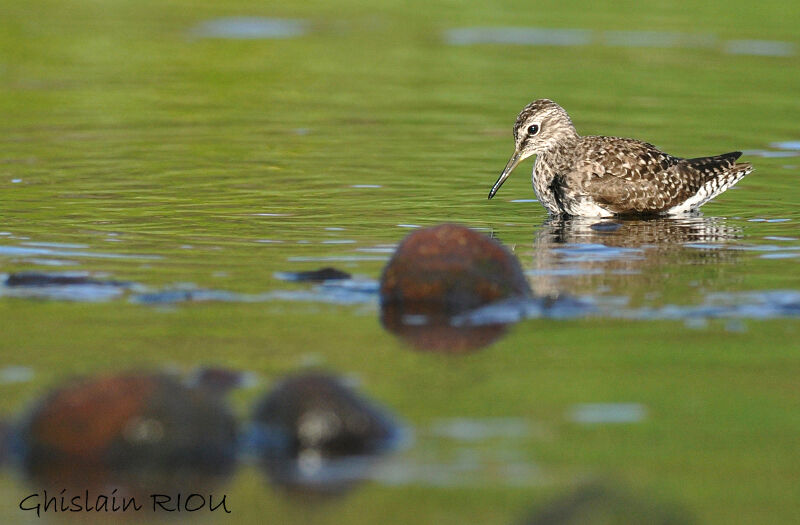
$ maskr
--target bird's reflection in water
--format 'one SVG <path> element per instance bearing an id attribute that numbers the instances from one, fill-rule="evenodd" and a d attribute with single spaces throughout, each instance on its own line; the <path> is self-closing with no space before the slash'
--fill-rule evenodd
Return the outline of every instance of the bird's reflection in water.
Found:
<path id="1" fill-rule="evenodd" d="M 682 271 L 680 267 L 700 265 L 714 265 L 711 270 L 705 269 L 699 277 L 706 279 L 712 278 L 720 272 L 719 264 L 734 261 L 737 251 L 719 249 L 719 244 L 734 241 L 743 234 L 739 228 L 728 225 L 724 219 L 689 216 L 678 218 L 627 219 L 569 218 L 550 218 L 535 232 L 532 251 L 528 254 L 522 253 L 521 258 L 533 291 L 536 295 L 557 296 L 565 292 L 583 295 L 598 292 L 629 295 L 659 291 L 683 277 L 698 278 L 697 272 Z"/>

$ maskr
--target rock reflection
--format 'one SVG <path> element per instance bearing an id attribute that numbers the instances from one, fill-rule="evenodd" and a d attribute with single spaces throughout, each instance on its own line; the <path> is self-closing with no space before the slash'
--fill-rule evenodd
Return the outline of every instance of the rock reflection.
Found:
<path id="1" fill-rule="evenodd" d="M 535 235 L 532 254 L 533 261 L 527 274 L 534 294 L 554 296 L 564 289 L 562 278 L 571 279 L 570 291 L 574 293 L 594 293 L 599 274 L 604 280 L 625 282 L 627 292 L 633 287 L 644 290 L 657 290 L 663 286 L 663 272 L 652 272 L 648 275 L 642 275 L 647 269 L 671 264 L 712 265 L 714 272 L 719 272 L 718 263 L 733 261 L 738 256 L 734 251 L 717 249 L 718 245 L 705 250 L 686 247 L 690 244 L 728 242 L 741 237 L 741 231 L 737 228 L 727 225 L 724 219 L 694 216 L 681 218 L 655 218 L 646 220 L 571 218 L 552 218 L 544 222 Z"/>
<path id="2" fill-rule="evenodd" d="M 234 470 L 236 453 L 236 423 L 221 399 L 204 389 L 189 388 L 169 375 L 137 373 L 127 373 L 71 382 L 53 391 L 37 404 L 21 426 L 19 433 L 24 471 L 37 488 L 57 492 L 63 489 L 82 495 L 86 491 L 96 494 L 110 494 L 113 489 L 117 497 L 132 497 L 141 503 L 153 493 L 167 494 L 203 492 L 223 481 Z"/>
<path id="3" fill-rule="evenodd" d="M 402 435 L 401 430 L 387 413 L 367 399 L 354 392 L 334 376 L 318 373 L 309 373 L 288 378 L 281 383 L 257 405 L 254 415 L 254 438 L 256 450 L 270 479 L 293 496 L 329 496 L 342 494 L 366 477 L 380 456 L 399 445 Z"/>
<path id="4" fill-rule="evenodd" d="M 418 350 L 450 354 L 459 354 L 468 353 L 488 346 L 507 333 L 507 324 L 501 323 L 479 325 L 461 324 L 455 325 L 453 316 L 441 312 L 436 305 L 418 303 L 414 305 L 382 305 L 381 310 L 381 322 L 385 329 L 394 334 Z"/>

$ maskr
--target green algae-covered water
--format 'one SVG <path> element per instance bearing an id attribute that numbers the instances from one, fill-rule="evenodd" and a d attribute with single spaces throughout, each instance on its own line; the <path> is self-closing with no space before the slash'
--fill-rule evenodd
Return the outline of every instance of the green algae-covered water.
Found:
<path id="1" fill-rule="evenodd" d="M 215 493 L 226 493 L 231 514 L 192 513 L 208 523 L 515 523 L 589 479 L 600 479 L 645 501 L 677 509 L 701 523 L 792 523 L 800 520 L 798 501 L 800 406 L 800 229 L 800 99 L 800 11 L 785 1 L 683 7 L 660 3 L 396 2 L 94 1 L 4 0 L 0 13 L 0 272 L 85 272 L 94 280 L 125 282 L 126 286 L 0 287 L 0 419 L 16 422 L 39 396 L 71 377 L 137 369 L 190 371 L 204 365 L 247 371 L 254 379 L 230 398 L 241 418 L 281 376 L 318 367 L 358 382 L 358 389 L 404 422 L 410 438 L 355 487 L 323 501 L 287 493 L 247 460 Z M 530 161 L 520 167 L 491 202 L 485 197 L 512 150 L 511 124 L 524 103 L 550 97 L 568 109 L 580 133 L 642 138 L 678 156 L 693 157 L 741 149 L 755 171 L 691 219 L 641 221 L 548 221 L 530 186 Z M 443 222 L 460 222 L 499 239 L 518 257 L 535 293 L 583 304 L 559 312 L 499 311 L 512 325 L 490 345 L 461 355 L 423 351 L 382 328 L 374 283 L 397 242 L 413 229 Z M 27 523 L 38 519 L 18 503 L 35 489 L 11 460 L 0 472 L 0 522 Z M 356 276 L 348 285 L 316 285 L 283 281 L 279 272 L 311 270 L 331 265 Z"/>

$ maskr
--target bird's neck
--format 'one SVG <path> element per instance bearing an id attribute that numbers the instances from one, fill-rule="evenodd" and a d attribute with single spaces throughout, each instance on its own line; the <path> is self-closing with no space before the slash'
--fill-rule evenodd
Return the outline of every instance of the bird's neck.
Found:
<path id="1" fill-rule="evenodd" d="M 564 127 L 561 135 L 558 142 L 556 143 L 556 147 L 563 149 L 567 149 L 574 148 L 577 144 L 580 139 L 580 135 L 570 121 L 569 125 Z"/>
<path id="2" fill-rule="evenodd" d="M 548 163 L 557 163 L 561 160 L 567 159 L 573 156 L 569 154 L 579 145 L 580 137 L 574 127 L 571 126 L 560 135 L 558 140 L 549 145 L 550 147 L 541 155 L 546 158 Z"/>

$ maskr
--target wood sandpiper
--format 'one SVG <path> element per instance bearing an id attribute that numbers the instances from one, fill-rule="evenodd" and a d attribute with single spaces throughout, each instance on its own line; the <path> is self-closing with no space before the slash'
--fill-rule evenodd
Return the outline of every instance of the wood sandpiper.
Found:
<path id="1" fill-rule="evenodd" d="M 514 128 L 515 151 L 489 194 L 490 200 L 519 163 L 532 155 L 537 155 L 532 176 L 533 188 L 539 200 L 552 215 L 594 216 L 632 215 L 673 215 L 693 211 L 729 188 L 754 169 L 750 163 L 735 163 L 741 152 L 689 159 L 674 157 L 659 150 L 651 144 L 633 139 L 599 136 L 579 136 L 566 110 L 551 100 L 539 99 L 529 104 L 519 113 Z"/>

